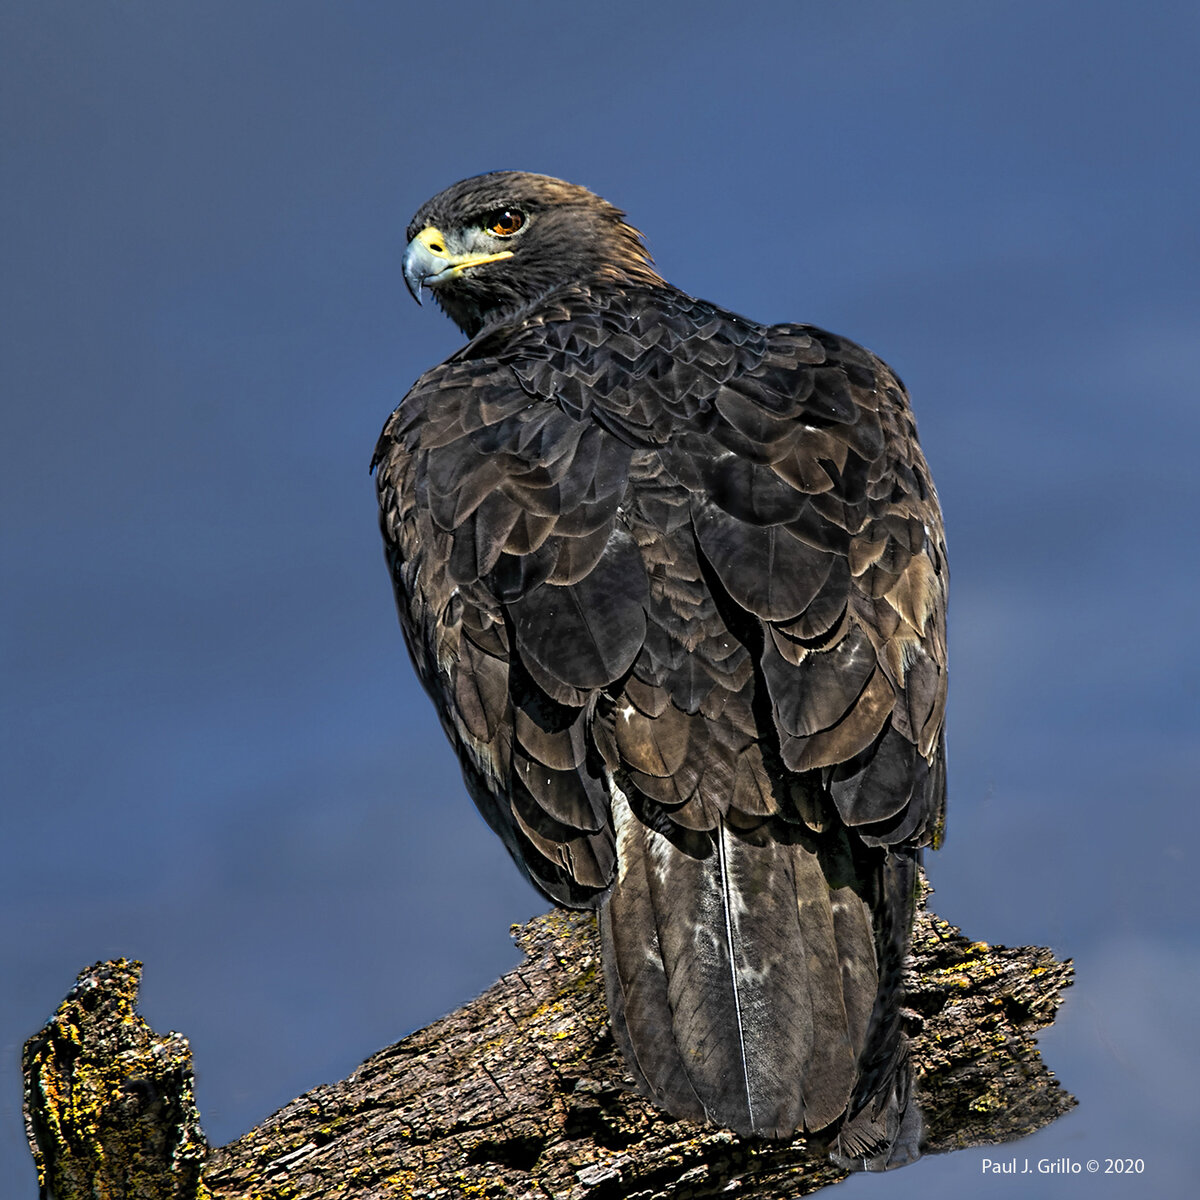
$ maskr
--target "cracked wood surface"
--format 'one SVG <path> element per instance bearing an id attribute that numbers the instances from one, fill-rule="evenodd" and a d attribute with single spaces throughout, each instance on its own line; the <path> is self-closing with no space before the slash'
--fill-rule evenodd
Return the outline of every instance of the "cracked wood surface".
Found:
<path id="1" fill-rule="evenodd" d="M 594 919 L 587 914 L 552 912 L 514 931 L 527 959 L 473 1002 L 369 1058 L 344 1081 L 312 1089 L 233 1143 L 208 1152 L 201 1185 L 194 1182 L 195 1151 L 181 1159 L 173 1147 L 196 1140 L 156 1131 L 154 1113 L 188 1111 L 147 1101 L 146 1110 L 123 1119 L 164 1157 L 157 1176 L 147 1169 L 148 1150 L 130 1158 L 131 1134 L 106 1156 L 79 1154 L 87 1138 L 67 1134 L 83 1111 L 63 1098 L 80 1091 L 79 1068 L 93 1059 L 113 1072 L 114 1041 L 95 1028 L 96 994 L 118 977 L 124 981 L 124 1009 L 109 1004 L 108 1013 L 125 1030 L 135 1027 L 136 968 L 103 963 L 82 976 L 94 1013 L 83 1015 L 71 996 L 27 1050 L 27 1122 L 41 1173 L 57 1200 L 86 1196 L 260 1198 L 265 1199 L 510 1197 L 562 1200 L 661 1200 L 677 1197 L 806 1195 L 846 1175 L 801 1139 L 783 1145 L 746 1142 L 729 1133 L 671 1119 L 633 1093 L 607 1024 Z M 909 1029 L 930 1153 L 1010 1140 L 1047 1124 L 1075 1104 L 1040 1059 L 1033 1036 L 1052 1021 L 1073 968 L 1041 948 L 1008 949 L 971 941 L 924 909 L 918 916 L 908 980 Z M 190 1056 L 184 1039 L 172 1034 L 140 1049 L 170 1066 L 163 1077 L 190 1083 Z M 144 1076 L 135 1049 L 125 1046 L 123 1062 L 128 1073 Z M 107 1191 L 84 1190 L 83 1179 L 104 1177 Z M 129 1110 L 129 1086 L 117 1083 L 114 1093 Z M 97 1094 L 90 1103 L 100 1113 L 106 1102 Z"/>

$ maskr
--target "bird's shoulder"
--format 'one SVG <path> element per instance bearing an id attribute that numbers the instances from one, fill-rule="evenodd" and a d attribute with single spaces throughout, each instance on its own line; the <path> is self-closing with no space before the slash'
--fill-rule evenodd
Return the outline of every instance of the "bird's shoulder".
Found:
<path id="1" fill-rule="evenodd" d="M 684 432 L 703 435 L 717 433 L 723 446 L 740 457 L 761 460 L 801 426 L 823 429 L 870 459 L 916 435 L 903 385 L 884 361 L 853 341 L 807 323 L 765 325 L 668 286 L 592 287 L 577 285 L 561 289 L 481 333 L 459 351 L 420 377 L 389 421 L 375 456 L 377 463 L 389 442 L 419 436 L 424 445 L 512 417 L 519 426 L 532 401 L 549 402 L 571 418 L 596 422 L 634 446 L 661 446 Z"/>

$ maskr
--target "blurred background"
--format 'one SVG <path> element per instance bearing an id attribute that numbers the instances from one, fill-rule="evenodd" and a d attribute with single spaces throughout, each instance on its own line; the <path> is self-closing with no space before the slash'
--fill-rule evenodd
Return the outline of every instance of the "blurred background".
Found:
<path id="1" fill-rule="evenodd" d="M 230 1141 L 287 1101 L 471 998 L 518 961 L 507 928 L 545 909 L 477 816 L 403 647 L 380 550 L 368 462 L 382 423 L 415 378 L 462 343 L 444 316 L 412 305 L 399 272 L 406 223 L 423 200 L 460 177 L 502 167 L 545 172 L 588 185 L 629 212 L 670 281 L 762 321 L 808 321 L 856 338 L 886 358 L 908 383 L 946 512 L 952 561 L 949 839 L 929 863 L 937 911 L 977 940 L 1046 944 L 1077 962 L 1078 978 L 1042 1051 L 1080 1107 L 1008 1155 L 1145 1160 L 1141 1177 L 1005 1179 L 980 1174 L 985 1148 L 926 1160 L 886 1180 L 852 1179 L 841 1192 L 921 1196 L 1194 1195 L 1200 957 L 1195 880 L 1197 855 L 1200 285 L 1200 9 L 1194 3 L 924 2 L 475 3 L 7 0 L 0 7 L 0 465 L 3 737 L 0 857 L 0 1193 L 32 1197 L 37 1187 L 21 1129 L 20 1049 L 90 962 L 123 954 L 146 962 L 141 1010 L 154 1027 L 191 1038 L 202 1118 L 211 1141 Z"/>

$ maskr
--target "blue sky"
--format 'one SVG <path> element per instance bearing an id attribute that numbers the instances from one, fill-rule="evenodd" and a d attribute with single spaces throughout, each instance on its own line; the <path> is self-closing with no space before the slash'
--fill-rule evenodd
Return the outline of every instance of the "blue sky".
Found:
<path id="1" fill-rule="evenodd" d="M 460 177 L 499 167 L 543 171 L 587 184 L 628 211 L 673 283 L 756 319 L 810 321 L 856 338 L 889 360 L 909 386 L 947 517 L 952 562 L 949 840 L 930 862 L 939 913 L 989 942 L 1043 943 L 1076 960 L 1079 979 L 1043 1049 L 1082 1107 L 1020 1148 L 1022 1156 L 1144 1157 L 1143 1180 L 1089 1179 L 1089 1195 L 1190 1194 L 1200 955 L 1194 877 L 1200 762 L 1198 669 L 1200 280 L 1200 12 L 1193 3 L 867 2 L 514 4 L 10 2 L 0 5 L 0 512 L 2 779 L 0 879 L 0 1191 L 31 1196 L 34 1178 L 20 1131 L 18 1052 L 88 963 L 120 953 L 144 959 L 143 1014 L 192 1038 L 202 1116 L 214 1142 L 232 1139 L 289 1099 L 470 998 L 517 960 L 506 930 L 544 908 L 477 817 L 403 648 L 380 551 L 368 462 L 380 426 L 413 380 L 461 342 L 448 320 L 409 301 L 399 270 L 405 224 L 424 199 Z M 891 1196 L 1012 1193 L 978 1172 L 983 1150 L 927 1161 L 888 1179 Z"/>

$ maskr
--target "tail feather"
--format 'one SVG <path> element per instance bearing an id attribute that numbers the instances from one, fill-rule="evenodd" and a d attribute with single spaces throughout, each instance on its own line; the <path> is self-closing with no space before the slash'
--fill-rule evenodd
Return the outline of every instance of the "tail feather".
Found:
<path id="1" fill-rule="evenodd" d="M 697 851 L 695 838 L 680 846 L 636 817 L 623 794 L 613 788 L 613 813 L 618 839 L 619 878 L 601 913 L 606 980 L 615 1034 L 646 1093 L 676 1115 L 713 1122 L 748 1136 L 787 1138 L 800 1128 L 821 1129 L 839 1119 L 850 1101 L 877 988 L 874 935 L 867 906 L 848 887 L 832 888 L 814 851 L 798 842 L 735 831 L 722 821 Z"/>
<path id="2" fill-rule="evenodd" d="M 920 1158 L 923 1124 L 920 1109 L 911 1094 L 911 1067 L 906 1054 L 906 1042 L 901 1040 L 902 1056 L 885 1090 L 847 1120 L 840 1128 L 830 1148 L 830 1158 L 845 1169 L 879 1172 L 906 1165 Z"/>
<path id="3" fill-rule="evenodd" d="M 859 1065 L 859 1076 L 844 1123 L 831 1150 L 831 1158 L 848 1168 L 882 1172 L 919 1159 L 923 1126 L 919 1108 L 911 1093 L 911 1066 L 908 1055 L 908 1042 L 901 1029 L 902 974 L 915 910 L 919 852 L 894 852 L 886 856 L 878 876 L 879 893 L 875 898 L 875 931 L 879 982 Z"/>
<path id="4" fill-rule="evenodd" d="M 667 981 L 644 854 L 635 839 L 631 822 L 623 821 L 617 825 L 620 880 L 599 913 L 599 921 L 608 1005 L 614 1037 L 641 1090 L 657 1103 L 679 1117 L 703 1122 L 706 1110 L 692 1086 L 672 1033 L 673 1020 L 667 998 Z M 622 794 L 613 788 L 614 806 L 628 814 L 628 806 Z M 632 931 L 641 931 L 642 941 L 635 940 Z"/>

